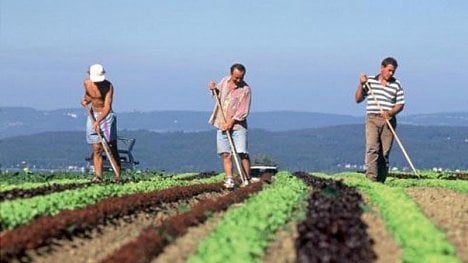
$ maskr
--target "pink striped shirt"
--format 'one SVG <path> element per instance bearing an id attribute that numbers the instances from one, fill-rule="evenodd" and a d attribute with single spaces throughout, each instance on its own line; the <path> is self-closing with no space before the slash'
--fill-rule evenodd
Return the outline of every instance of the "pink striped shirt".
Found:
<path id="1" fill-rule="evenodd" d="M 219 96 L 221 103 L 222 108 L 227 120 L 232 119 L 237 121 L 233 128 L 235 130 L 236 130 L 242 127 L 247 128 L 247 123 L 246 119 L 248 115 L 250 110 L 251 98 L 251 92 L 250 87 L 246 85 L 242 87 L 237 87 L 231 91 L 228 86 L 228 82 L 231 77 L 227 76 L 221 80 L 217 86 L 219 92 Z M 224 123 L 221 113 L 216 103 L 209 120 L 209 123 L 218 128 L 221 128 Z"/>

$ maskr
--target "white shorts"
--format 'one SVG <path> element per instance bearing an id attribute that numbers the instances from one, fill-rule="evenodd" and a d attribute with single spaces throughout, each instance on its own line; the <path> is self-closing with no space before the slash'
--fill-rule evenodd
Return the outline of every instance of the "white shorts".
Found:
<path id="1" fill-rule="evenodd" d="M 234 145 L 237 151 L 237 153 L 248 153 L 247 144 L 247 137 L 248 131 L 244 128 L 240 128 L 242 129 L 234 130 L 231 132 Z M 218 129 L 217 134 L 217 153 L 219 154 L 226 153 L 230 153 L 231 149 L 226 132 L 219 130 Z"/>

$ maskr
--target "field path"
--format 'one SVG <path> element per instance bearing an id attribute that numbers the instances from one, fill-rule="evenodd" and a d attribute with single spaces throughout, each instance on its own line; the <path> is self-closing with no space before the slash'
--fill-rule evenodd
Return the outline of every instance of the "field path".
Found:
<path id="1" fill-rule="evenodd" d="M 136 238 L 141 232 L 145 228 L 152 225 L 159 225 L 165 219 L 177 214 L 183 210 L 207 199 L 215 199 L 226 194 L 227 191 L 219 193 L 205 193 L 195 196 L 188 200 L 183 200 L 176 202 L 168 203 L 156 208 L 152 213 L 144 212 L 122 218 L 111 224 L 100 226 L 98 230 L 94 230 L 85 237 L 74 237 L 73 240 L 57 240 L 54 245 L 43 248 L 38 253 L 34 252 L 30 252 L 34 262 L 42 263 L 53 262 L 66 262 L 73 258 L 73 262 L 93 263 L 102 260 L 124 244 Z"/>
<path id="2" fill-rule="evenodd" d="M 406 191 L 418 204 L 426 216 L 444 232 L 445 232 L 449 241 L 455 246 L 457 256 L 461 258 L 464 262 L 468 262 L 468 194 L 460 193 L 447 189 L 441 188 L 416 187 L 406 189 Z"/>
<path id="3" fill-rule="evenodd" d="M 374 241 L 373 248 L 377 256 L 376 263 L 388 263 L 401 262 L 402 260 L 403 250 L 401 249 L 393 238 L 392 234 L 385 228 L 384 222 L 380 214 L 379 208 L 371 204 L 370 200 L 365 193 L 361 193 L 366 204 L 369 209 L 369 211 L 363 213 L 361 219 L 366 223 L 368 227 L 367 232 L 370 237 Z"/>

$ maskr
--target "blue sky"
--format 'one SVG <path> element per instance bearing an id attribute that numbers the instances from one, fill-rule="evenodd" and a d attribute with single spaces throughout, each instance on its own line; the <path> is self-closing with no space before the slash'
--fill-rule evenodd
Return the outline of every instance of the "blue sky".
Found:
<path id="1" fill-rule="evenodd" d="M 396 75 L 401 81 L 405 90 L 407 103 L 404 114 L 462 111 L 468 111 L 468 88 L 466 84 L 468 52 L 468 0 L 443 1 L 435 0 L 415 1 L 309 1 L 210 1 L 206 0 L 140 1 L 106 0 L 52 1 L 0 0 L 0 106 L 26 106 L 47 110 L 78 107 L 83 93 L 82 82 L 89 64 L 102 63 L 115 87 L 114 111 L 191 110 L 210 111 L 213 103 L 206 88 L 209 79 L 218 80 L 228 73 L 230 65 L 238 61 L 247 67 L 246 79 L 252 88 L 253 96 L 252 111 L 288 110 L 359 115 L 364 113 L 364 105 L 355 105 L 353 96 L 360 72 L 374 74 L 378 72 L 381 60 L 387 56 L 396 56 L 400 65 Z"/>

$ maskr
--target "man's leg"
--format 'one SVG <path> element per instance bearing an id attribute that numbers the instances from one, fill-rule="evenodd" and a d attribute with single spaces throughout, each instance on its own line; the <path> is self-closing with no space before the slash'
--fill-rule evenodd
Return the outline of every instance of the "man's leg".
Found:
<path id="1" fill-rule="evenodd" d="M 373 181 L 377 181 L 378 168 L 377 170 L 378 165 L 378 161 L 380 146 L 379 133 L 378 116 L 368 115 L 366 122 L 366 177 Z"/>
<path id="2" fill-rule="evenodd" d="M 385 159 L 382 149 L 379 151 L 379 155 L 377 163 L 377 171 L 378 169 L 377 177 L 377 181 L 383 183 L 385 182 L 386 177 L 388 173 L 388 164 L 386 160 Z"/>
<path id="3" fill-rule="evenodd" d="M 227 188 L 233 188 L 234 186 L 234 182 L 232 176 L 232 162 L 231 158 L 230 147 L 226 133 L 221 131 L 222 130 L 218 130 L 217 133 L 217 152 L 222 160 L 224 170 L 225 174 L 225 182 L 224 186 Z"/>
<path id="4" fill-rule="evenodd" d="M 379 169 L 378 180 L 378 181 L 384 183 L 387 177 L 389 168 L 389 157 L 393 142 L 394 137 L 393 134 L 387 124 L 386 123 L 383 127 L 381 135 L 381 154 L 378 171 Z M 393 128 L 396 128 L 396 119 L 392 119 L 390 122 Z"/>
<path id="5" fill-rule="evenodd" d="M 98 179 L 102 179 L 103 166 L 102 155 L 102 145 L 99 143 L 95 144 L 92 144 L 93 150 L 93 161 L 95 173 L 95 175 Z"/>
<path id="6" fill-rule="evenodd" d="M 223 164 L 223 166 L 225 174 L 225 178 L 232 178 L 232 165 L 231 154 L 229 153 L 222 153 L 221 156 Z"/>
<path id="7" fill-rule="evenodd" d="M 240 153 L 240 159 L 241 157 L 243 171 L 247 179 L 250 180 L 250 170 L 251 164 L 249 154 L 244 153 Z"/>
<path id="8" fill-rule="evenodd" d="M 247 180 L 250 180 L 250 169 L 251 165 L 250 158 L 248 152 L 248 145 L 247 140 L 248 130 L 244 128 L 239 128 L 241 129 L 235 130 L 233 131 L 232 135 L 235 146 L 240 158 L 242 171 L 245 176 Z"/>

